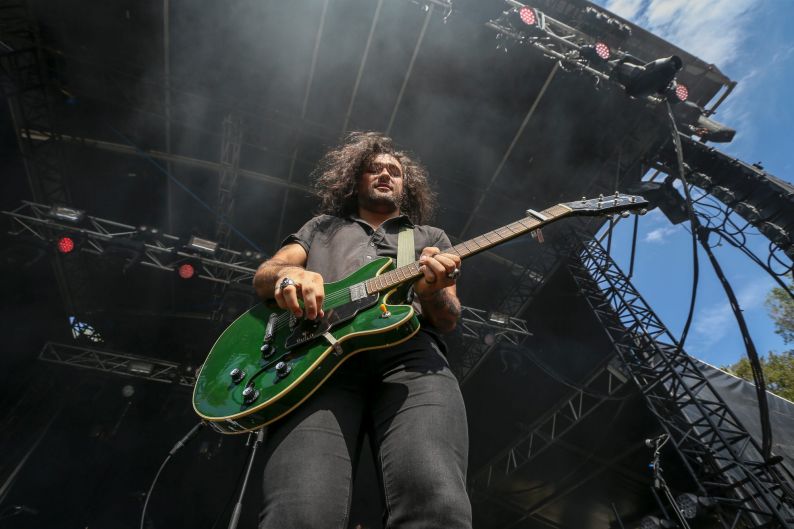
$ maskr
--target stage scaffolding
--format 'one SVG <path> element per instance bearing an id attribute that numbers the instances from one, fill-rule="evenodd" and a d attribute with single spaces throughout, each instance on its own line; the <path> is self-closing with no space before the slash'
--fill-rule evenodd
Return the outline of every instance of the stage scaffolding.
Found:
<path id="1" fill-rule="evenodd" d="M 642 393 L 648 408 L 657 418 L 688 473 L 695 494 L 709 499 L 717 506 L 715 513 L 722 528 L 745 527 L 794 528 L 794 480 L 779 460 L 764 461 L 758 444 L 738 420 L 695 363 L 678 345 L 675 339 L 599 243 L 593 240 L 583 245 L 568 267 L 582 293 L 606 332 L 625 368 Z"/>

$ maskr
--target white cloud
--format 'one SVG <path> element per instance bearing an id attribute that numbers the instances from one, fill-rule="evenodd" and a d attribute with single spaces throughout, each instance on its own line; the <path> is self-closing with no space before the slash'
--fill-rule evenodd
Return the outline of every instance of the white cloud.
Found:
<path id="1" fill-rule="evenodd" d="M 721 68 L 740 59 L 742 54 L 742 45 L 753 26 L 749 21 L 748 13 L 759 4 L 761 0 L 712 0 L 708 1 L 696 0 L 609 0 L 606 4 L 607 9 L 637 24 L 694 55 Z"/>
<path id="2" fill-rule="evenodd" d="M 727 300 L 709 306 L 696 312 L 692 327 L 692 337 L 688 349 L 701 351 L 709 348 L 724 338 L 729 332 L 738 328 L 732 310 Z M 743 312 L 756 309 L 762 306 L 773 283 L 770 278 L 762 277 L 744 285 L 735 292 L 740 306 Z"/>
<path id="3" fill-rule="evenodd" d="M 607 9 L 628 20 L 634 20 L 644 7 L 644 0 L 610 0 L 607 5 Z"/>
<path id="4" fill-rule="evenodd" d="M 676 232 L 675 227 L 669 226 L 664 226 L 653 230 L 647 233 L 644 238 L 644 242 L 653 243 L 664 243 L 668 237 L 672 234 Z"/>

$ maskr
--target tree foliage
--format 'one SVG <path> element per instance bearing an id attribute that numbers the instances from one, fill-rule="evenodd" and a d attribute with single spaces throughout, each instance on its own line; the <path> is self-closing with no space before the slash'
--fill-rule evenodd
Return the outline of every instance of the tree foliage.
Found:
<path id="1" fill-rule="evenodd" d="M 767 358 L 761 358 L 761 362 L 768 390 L 782 397 L 794 402 L 794 351 L 789 351 L 779 354 L 770 352 Z M 730 373 L 750 381 L 753 381 L 751 367 L 749 361 L 745 356 L 736 363 L 726 369 Z"/>
<path id="2" fill-rule="evenodd" d="M 782 336 L 783 340 L 787 344 L 794 342 L 794 301 L 786 290 L 781 287 L 775 287 L 769 294 L 766 301 L 767 308 L 775 322 L 776 333 Z M 789 285 L 789 289 L 794 291 L 794 278 Z"/>
<path id="3" fill-rule="evenodd" d="M 767 358 L 762 358 L 761 362 L 768 389 L 774 393 L 789 400 L 794 402 L 794 349 L 778 354 L 770 352 Z M 781 287 L 775 287 L 770 292 L 765 303 L 775 323 L 775 332 L 783 337 L 784 343 L 789 344 L 794 342 L 794 301 L 785 289 Z M 744 357 L 736 363 L 726 368 L 728 372 L 752 382 L 752 370 L 748 359 Z M 789 288 L 794 291 L 794 279 L 792 279 Z"/>

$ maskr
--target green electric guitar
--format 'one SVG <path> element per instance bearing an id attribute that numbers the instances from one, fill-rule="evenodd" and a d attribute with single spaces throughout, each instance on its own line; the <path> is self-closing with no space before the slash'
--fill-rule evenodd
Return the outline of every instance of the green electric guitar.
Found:
<path id="1" fill-rule="evenodd" d="M 422 276 L 419 261 L 395 269 L 391 258 L 383 257 L 367 264 L 340 281 L 325 284 L 324 316 L 313 321 L 297 319 L 290 313 L 263 303 L 252 308 L 235 320 L 216 341 L 198 375 L 193 396 L 195 412 L 220 433 L 240 433 L 258 429 L 288 414 L 313 394 L 342 363 L 356 353 L 367 350 L 389 347 L 407 340 L 419 330 L 419 322 L 410 304 L 402 304 L 399 296 L 404 287 Z M 648 203 L 641 197 L 616 194 L 612 196 L 559 204 L 540 212 L 528 209 L 527 217 L 457 245 L 447 251 L 466 258 L 567 216 L 579 215 L 596 216 L 644 209 Z"/>

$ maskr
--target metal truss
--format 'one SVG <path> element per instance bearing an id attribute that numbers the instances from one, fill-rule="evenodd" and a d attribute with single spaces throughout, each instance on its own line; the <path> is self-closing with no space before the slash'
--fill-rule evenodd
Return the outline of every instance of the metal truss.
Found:
<path id="1" fill-rule="evenodd" d="M 235 194 L 240 172 L 240 153 L 242 138 L 242 126 L 240 118 L 230 114 L 222 122 L 221 158 L 220 162 L 221 166 L 218 190 L 217 209 L 217 219 L 215 240 L 221 246 L 228 246 L 230 241 L 231 228 L 230 224 L 234 213 L 235 203 Z"/>
<path id="2" fill-rule="evenodd" d="M 242 139 L 242 123 L 240 118 L 230 113 L 223 121 L 222 127 L 221 156 L 217 203 L 215 240 L 219 247 L 229 247 L 232 224 L 235 207 L 235 195 L 240 172 L 240 154 Z M 213 309 L 212 320 L 222 320 L 226 299 L 226 287 L 235 271 L 226 269 L 227 281 L 215 284 L 213 295 Z"/>
<path id="3" fill-rule="evenodd" d="M 710 498 L 717 503 L 716 517 L 723 528 L 745 527 L 794 528 L 794 494 L 791 487 L 792 477 L 778 461 L 763 461 L 759 445 L 746 430 L 700 370 L 693 359 L 680 349 L 673 337 L 600 244 L 591 240 L 582 246 L 577 259 L 571 259 L 568 267 L 585 298 L 604 328 L 631 377 L 641 391 L 649 409 L 658 419 L 680 457 L 698 495 Z"/>
<path id="4" fill-rule="evenodd" d="M 506 478 L 528 464 L 603 404 L 608 401 L 617 399 L 616 395 L 626 386 L 628 379 L 608 362 L 599 368 L 571 395 L 558 402 L 553 408 L 535 422 L 526 433 L 511 443 L 509 447 L 476 472 L 469 481 L 469 490 L 471 494 L 486 493 L 490 488 L 494 488 Z"/>
<path id="5" fill-rule="evenodd" d="M 528 328 L 525 320 L 503 314 L 499 314 L 475 308 L 462 306 L 461 311 L 460 325 L 463 337 L 485 342 L 499 340 L 503 340 L 516 346 L 527 337 L 532 335 Z"/>
<path id="6" fill-rule="evenodd" d="M 3 94 L 8 100 L 32 194 L 35 200 L 51 203 L 66 204 L 70 202 L 62 171 L 64 164 L 61 139 L 54 126 L 55 118 L 51 88 L 39 41 L 38 29 L 24 1 L 0 1 L 0 82 L 2 82 Z M 44 137 L 43 141 L 34 141 L 29 134 L 31 130 L 39 131 Z"/>
<path id="7" fill-rule="evenodd" d="M 100 371 L 158 382 L 193 387 L 196 379 L 195 374 L 191 366 L 185 366 L 159 359 L 134 355 L 117 353 L 86 347 L 47 342 L 42 349 L 38 359 L 47 362 Z"/>
<path id="8" fill-rule="evenodd" d="M 494 312 L 506 315 L 512 320 L 523 323 L 522 332 L 526 327 L 526 321 L 518 318 L 544 282 L 559 264 L 555 251 L 544 247 L 540 249 L 542 257 L 533 263 L 533 267 L 523 267 L 511 262 L 512 274 L 515 278 L 514 285 L 509 295 L 505 297 Z M 494 333 L 494 340 L 485 340 L 483 335 L 479 339 L 467 341 L 460 355 L 451 362 L 452 368 L 462 385 L 472 376 L 484 361 L 499 345 L 503 339 L 515 345 L 519 345 L 530 334 L 528 329 L 526 333 Z M 467 314 L 461 314 L 474 321 L 482 316 L 474 313 Z M 462 321 L 463 335 L 467 336 L 469 322 Z"/>
<path id="9" fill-rule="evenodd" d="M 181 264 L 190 263 L 198 268 L 197 277 L 222 285 L 233 285 L 248 286 L 252 280 L 258 265 L 266 257 L 252 252 L 240 252 L 219 246 L 212 258 L 186 248 L 184 239 L 143 227 L 136 227 L 101 218 L 84 215 L 80 223 L 70 224 L 51 218 L 51 206 L 25 201 L 18 209 L 1 212 L 12 220 L 13 226 L 9 233 L 19 236 L 27 235 L 42 241 L 51 241 L 51 233 L 68 234 L 76 238 L 81 251 L 97 255 L 122 250 L 126 253 L 129 264 L 138 264 L 174 273 Z M 488 319 L 489 313 L 481 309 L 463 306 L 462 311 L 463 336 L 479 343 L 490 333 L 497 340 L 504 339 L 510 343 L 517 344 L 530 334 L 525 320 L 510 317 L 503 323 L 496 323 Z"/>
<path id="10" fill-rule="evenodd" d="M 182 264 L 189 263 L 196 267 L 197 277 L 205 280 L 226 284 L 251 282 L 261 256 L 253 253 L 243 253 L 225 248 L 218 247 L 213 257 L 185 248 L 186 241 L 178 237 L 143 227 L 137 227 L 86 215 L 80 223 L 70 224 L 53 219 L 50 215 L 51 206 L 25 201 L 20 207 L 12 211 L 2 211 L 13 221 L 14 227 L 9 233 L 16 235 L 31 235 L 39 240 L 48 241 L 53 233 L 74 235 L 81 251 L 100 255 L 113 250 L 121 250 L 129 254 L 129 262 L 172 272 Z"/>

